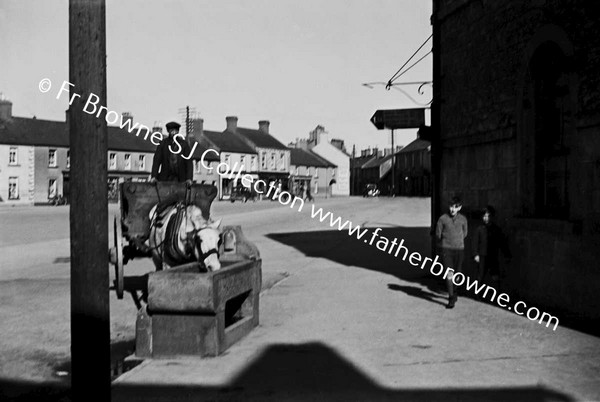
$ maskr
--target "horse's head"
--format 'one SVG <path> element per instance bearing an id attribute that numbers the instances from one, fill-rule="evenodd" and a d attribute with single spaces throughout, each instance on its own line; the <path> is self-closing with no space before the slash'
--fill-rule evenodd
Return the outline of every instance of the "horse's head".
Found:
<path id="1" fill-rule="evenodd" d="M 197 260 L 203 263 L 209 271 L 215 271 L 221 268 L 218 251 L 221 236 L 220 225 L 222 220 L 214 221 L 211 220 L 207 221 L 202 217 L 200 209 L 191 207 L 188 211 L 188 218 L 186 224 L 182 226 L 185 228 L 185 236 L 193 235 L 194 248 L 194 254 Z"/>

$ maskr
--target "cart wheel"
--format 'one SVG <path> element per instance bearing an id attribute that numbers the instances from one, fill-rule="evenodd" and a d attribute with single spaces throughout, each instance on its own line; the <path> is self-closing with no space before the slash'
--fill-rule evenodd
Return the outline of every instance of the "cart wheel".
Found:
<path id="1" fill-rule="evenodd" d="M 124 280 L 123 257 L 123 242 L 121 221 L 119 213 L 114 217 L 114 246 L 116 251 L 115 272 L 115 288 L 118 299 L 123 299 L 124 291 Z"/>

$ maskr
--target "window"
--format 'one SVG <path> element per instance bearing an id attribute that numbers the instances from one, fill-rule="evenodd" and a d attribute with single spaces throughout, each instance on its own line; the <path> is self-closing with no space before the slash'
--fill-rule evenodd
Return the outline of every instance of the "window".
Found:
<path id="1" fill-rule="evenodd" d="M 66 168 L 69 169 L 70 167 L 70 150 L 67 150 L 66 159 Z"/>
<path id="2" fill-rule="evenodd" d="M 51 199 L 57 196 L 57 180 L 55 179 L 49 179 L 48 186 L 48 198 Z"/>
<path id="3" fill-rule="evenodd" d="M 245 155 L 241 155 L 240 158 L 240 170 L 245 170 Z"/>
<path id="4" fill-rule="evenodd" d="M 262 169 L 266 169 L 267 167 L 267 156 L 265 151 L 264 150 L 261 154 L 261 167 Z"/>
<path id="5" fill-rule="evenodd" d="M 314 177 L 317 178 L 318 176 L 318 169 L 316 166 L 314 169 Z"/>
<path id="6" fill-rule="evenodd" d="M 18 178 L 19 177 L 9 177 L 8 198 L 10 200 L 15 200 L 19 199 Z"/>
<path id="7" fill-rule="evenodd" d="M 557 43 L 549 41 L 542 44 L 535 50 L 529 63 L 526 92 L 523 104 L 525 124 L 528 135 L 523 136 L 521 148 L 524 162 L 522 186 L 521 190 L 522 194 L 527 194 L 523 199 L 523 215 L 557 219 L 565 219 L 569 217 L 569 176 L 570 154 L 568 135 L 574 132 L 573 117 L 576 107 L 572 101 L 572 89 L 569 84 L 571 74 L 568 58 Z"/>
<path id="8" fill-rule="evenodd" d="M 194 167 L 194 171 L 199 174 L 201 173 L 201 165 L 200 161 L 196 160 L 194 162 L 193 160 Z"/>
<path id="9" fill-rule="evenodd" d="M 256 156 L 251 156 L 251 170 L 257 170 L 257 163 Z"/>
<path id="10" fill-rule="evenodd" d="M 139 170 L 145 170 L 146 160 L 146 156 L 144 155 L 139 155 L 138 162 Z"/>
<path id="11" fill-rule="evenodd" d="M 56 149 L 50 149 L 49 151 L 48 162 L 48 166 L 51 167 L 55 167 L 57 166 L 56 153 Z"/>
<path id="12" fill-rule="evenodd" d="M 116 153 L 112 152 L 110 153 L 109 154 L 109 169 L 116 169 L 117 165 Z"/>
<path id="13" fill-rule="evenodd" d="M 285 170 L 285 155 L 282 151 L 282 153 L 280 153 L 279 164 L 279 170 Z"/>
<path id="14" fill-rule="evenodd" d="M 207 165 L 208 166 L 207 173 L 209 175 L 213 174 L 212 162 L 207 162 L 206 166 Z"/>
<path id="15" fill-rule="evenodd" d="M 127 170 L 131 170 L 131 154 L 125 154 L 124 157 L 124 169 Z"/>
<path id="16" fill-rule="evenodd" d="M 9 154 L 9 165 L 17 165 L 18 163 L 18 148 L 16 147 L 10 147 Z"/>
<path id="17" fill-rule="evenodd" d="M 274 170 L 275 168 L 275 155 L 276 154 L 272 153 L 271 154 L 269 165 L 269 169 Z"/>
<path id="18" fill-rule="evenodd" d="M 295 175 L 299 175 L 299 167 L 296 167 L 295 170 Z"/>
<path id="19" fill-rule="evenodd" d="M 228 154 L 225 154 L 224 160 L 225 164 L 229 165 L 230 163 L 230 156 L 232 155 Z"/>
<path id="20" fill-rule="evenodd" d="M 332 170 L 332 177 L 335 177 L 336 173 L 336 169 L 334 167 Z"/>

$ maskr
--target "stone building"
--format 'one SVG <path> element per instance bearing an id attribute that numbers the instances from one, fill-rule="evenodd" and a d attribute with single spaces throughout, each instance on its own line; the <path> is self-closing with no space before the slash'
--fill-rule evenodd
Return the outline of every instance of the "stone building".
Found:
<path id="1" fill-rule="evenodd" d="M 445 210 L 450 196 L 461 195 L 467 216 L 476 217 L 475 211 L 491 203 L 497 210 L 499 222 L 508 233 L 514 257 L 510 265 L 506 265 L 508 289 L 512 298 L 520 297 L 530 305 L 543 306 L 561 318 L 574 317 L 598 320 L 600 316 L 600 203 L 600 27 L 596 3 L 589 1 L 534 0 L 530 1 L 433 0 L 433 51 L 434 101 L 432 105 L 433 155 L 435 178 L 432 221 Z"/>

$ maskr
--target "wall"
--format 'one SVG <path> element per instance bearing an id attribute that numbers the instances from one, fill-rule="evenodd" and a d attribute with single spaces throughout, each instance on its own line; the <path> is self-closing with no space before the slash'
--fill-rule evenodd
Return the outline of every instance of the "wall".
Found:
<path id="1" fill-rule="evenodd" d="M 600 68 L 600 26 L 591 2 L 579 1 L 436 1 L 434 20 L 439 30 L 439 56 L 440 76 L 434 79 L 439 90 L 441 157 L 441 204 L 435 207 L 438 215 L 446 210 L 448 201 L 454 194 L 462 197 L 466 215 L 475 218 L 477 210 L 491 203 L 498 211 L 498 220 L 508 233 L 515 258 L 506 268 L 508 273 L 506 286 L 531 304 L 543 305 L 551 311 L 581 318 L 600 319 L 600 272 L 597 268 L 600 260 L 600 173 L 600 77 L 597 73 Z M 531 94 L 534 89 L 531 76 L 533 56 L 543 43 L 552 42 L 565 56 L 565 67 L 559 81 L 562 128 L 567 176 L 566 191 L 568 202 L 556 216 L 541 212 L 536 205 L 533 153 L 545 145 L 545 137 L 537 136 L 536 104 Z M 477 223 L 471 219 L 471 228 Z"/>
<path id="2" fill-rule="evenodd" d="M 33 191 L 34 185 L 33 181 L 34 167 L 34 149 L 30 146 L 17 146 L 17 165 L 9 165 L 9 156 L 10 148 L 16 146 L 7 145 L 0 145 L 0 205 L 8 205 L 33 204 Z M 19 200 L 9 200 L 8 195 L 10 177 L 18 177 Z"/>
<path id="3" fill-rule="evenodd" d="M 337 166 L 335 178 L 336 183 L 331 186 L 331 195 L 336 196 L 350 196 L 350 157 L 329 143 L 325 142 L 320 142 L 310 150 Z M 329 175 L 328 180 L 331 181 L 330 176 Z"/>

